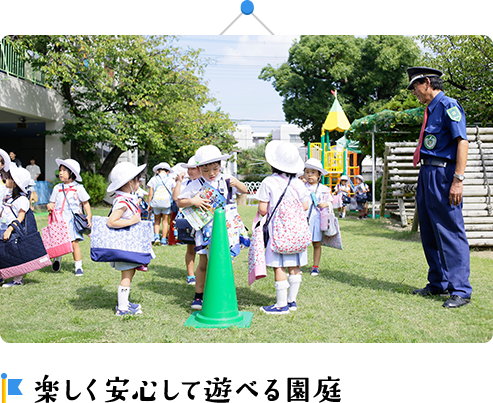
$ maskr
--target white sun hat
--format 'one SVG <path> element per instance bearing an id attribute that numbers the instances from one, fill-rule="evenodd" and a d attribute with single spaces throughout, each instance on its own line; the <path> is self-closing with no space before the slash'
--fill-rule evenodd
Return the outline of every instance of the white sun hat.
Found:
<path id="1" fill-rule="evenodd" d="M 168 171 L 171 172 L 171 168 L 169 164 L 165 162 L 161 162 L 153 167 L 153 172 L 156 173 L 158 169 L 163 169 Z"/>
<path id="2" fill-rule="evenodd" d="M 55 160 L 58 166 L 62 165 L 69 169 L 70 171 L 74 173 L 75 176 L 77 181 L 82 181 L 82 179 L 80 175 L 80 165 L 76 160 L 72 159 L 67 159 L 65 160 L 61 159 L 57 159 Z"/>
<path id="3" fill-rule="evenodd" d="M 273 167 L 283 172 L 295 174 L 304 170 L 304 163 L 300 156 L 297 148 L 293 144 L 277 140 L 272 140 L 267 145 L 265 149 L 265 156 L 268 163 Z"/>
<path id="4" fill-rule="evenodd" d="M 346 181 L 350 180 L 348 179 L 350 178 L 346 175 L 341 175 L 340 180 L 341 181 L 345 180 Z"/>
<path id="5" fill-rule="evenodd" d="M 4 161 L 4 165 L 3 169 L 5 172 L 9 172 L 11 160 L 8 154 L 2 149 L 0 149 L 0 155 L 3 159 Z"/>
<path id="6" fill-rule="evenodd" d="M 134 178 L 138 175 L 145 169 L 147 164 L 144 164 L 137 167 L 137 166 L 129 162 L 121 162 L 114 167 L 110 173 L 109 178 L 111 182 L 107 189 L 107 192 L 112 192 L 117 190 Z"/>
<path id="7" fill-rule="evenodd" d="M 356 174 L 355 179 L 359 179 L 364 183 L 365 181 L 363 176 L 361 175 L 357 175 Z"/>
<path id="8" fill-rule="evenodd" d="M 27 189 L 31 184 L 31 177 L 29 172 L 27 169 L 18 167 L 13 165 L 10 169 L 10 173 L 12 177 L 12 179 L 19 188 L 25 193 L 27 193 Z"/>
<path id="9" fill-rule="evenodd" d="M 315 158 L 309 158 L 305 163 L 305 168 L 307 168 L 317 170 L 324 176 L 328 174 L 328 171 L 323 168 L 321 163 L 322 162 Z"/>
<path id="10" fill-rule="evenodd" d="M 181 166 L 186 169 L 191 168 L 197 168 L 197 164 L 195 162 L 195 155 L 191 157 L 190 157 L 187 163 L 182 163 Z"/>
<path id="11" fill-rule="evenodd" d="M 178 163 L 172 167 L 172 172 L 178 175 L 187 171 L 187 169 L 188 168 L 184 167 L 185 163 Z"/>
<path id="12" fill-rule="evenodd" d="M 228 154 L 222 154 L 218 147 L 211 145 L 206 145 L 199 148 L 196 152 L 194 156 L 194 166 L 186 166 L 191 168 L 200 166 L 215 162 L 223 161 L 228 159 L 232 156 Z"/>

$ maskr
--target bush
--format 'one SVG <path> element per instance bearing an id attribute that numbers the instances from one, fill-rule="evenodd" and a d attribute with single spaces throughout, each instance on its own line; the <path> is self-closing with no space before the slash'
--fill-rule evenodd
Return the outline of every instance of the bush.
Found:
<path id="1" fill-rule="evenodd" d="M 105 179 L 102 175 L 98 174 L 94 174 L 89 172 L 81 173 L 82 183 L 90 196 L 91 197 L 90 202 L 92 206 L 97 205 L 102 203 L 104 198 L 106 194 L 106 189 L 108 185 Z"/>

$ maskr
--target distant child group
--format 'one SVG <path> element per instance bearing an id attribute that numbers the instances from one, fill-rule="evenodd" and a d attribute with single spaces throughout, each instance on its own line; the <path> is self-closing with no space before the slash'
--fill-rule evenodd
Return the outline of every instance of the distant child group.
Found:
<path id="1" fill-rule="evenodd" d="M 312 275 L 318 276 L 323 232 L 321 223 L 326 220 L 327 212 L 332 212 L 332 196 L 330 188 L 320 183 L 321 176 L 328 174 L 317 159 L 310 159 L 304 163 L 294 145 L 274 140 L 266 145 L 265 156 L 272 169 L 272 174 L 263 180 L 257 194 L 259 214 L 271 216 L 267 230 L 268 238 L 265 249 L 266 266 L 273 267 L 277 300 L 274 305 L 261 307 L 262 311 L 269 314 L 284 314 L 297 309 L 296 301 L 301 282 L 300 266 L 307 264 L 307 250 L 305 245 L 295 254 L 273 246 L 284 235 L 278 231 L 284 218 L 302 214 L 308 231 L 307 238 L 314 248 Z M 232 204 L 231 196 L 248 192 L 245 184 L 222 173 L 222 161 L 229 159 L 231 155 L 223 154 L 214 145 L 201 146 L 186 164 L 180 164 L 188 170 L 188 180 L 184 172 L 172 178 L 170 165 L 162 162 L 153 168 L 155 175 L 149 182 L 149 207 L 154 213 L 154 245 L 167 244 L 168 221 L 173 200 L 181 210 L 192 206 L 201 210 L 211 209 L 210 202 L 198 195 L 204 185 L 208 185 L 217 190 Z M 75 263 L 75 276 L 83 275 L 82 258 L 78 243 L 84 236 L 74 229 L 72 212 L 85 212 L 91 227 L 91 210 L 88 194 L 80 182 L 80 165 L 73 159 L 57 159 L 61 183 L 54 187 L 48 206 L 50 212 L 60 214 L 68 226 L 73 247 L 73 255 Z M 109 177 L 111 182 L 106 191 L 115 195 L 107 226 L 116 229 L 132 226 L 140 222 L 141 216 L 138 199 L 139 179 L 147 165 L 136 166 L 126 161 L 115 166 Z M 0 230 L 4 230 L 3 239 L 8 241 L 11 223 L 15 217 L 22 223 L 23 214 L 29 207 L 26 192 L 27 183 L 21 170 L 10 169 L 11 174 L 9 180 L 9 159 L 1 149 L 0 170 L 3 180 L 7 179 L 3 197 Z M 187 245 L 185 260 L 188 274 L 187 282 L 195 285 L 195 295 L 191 305 L 191 309 L 201 309 L 208 261 L 208 248 L 204 246 L 206 237 L 202 231 L 195 231 L 195 245 Z M 142 313 L 141 305 L 129 302 L 129 295 L 132 279 L 140 264 L 129 262 L 115 262 L 111 265 L 122 274 L 118 289 L 116 315 L 121 316 Z M 22 278 L 15 278 L 4 286 L 22 285 Z M 60 257 L 53 261 L 53 271 L 60 270 Z M 200 257 L 195 276 L 193 272 L 196 252 Z M 336 191 L 349 193 L 342 180 L 341 185 Z M 305 184 L 295 176 L 304 170 Z M 283 207 L 276 210 L 282 200 Z M 161 223 L 163 227 L 160 235 Z"/>

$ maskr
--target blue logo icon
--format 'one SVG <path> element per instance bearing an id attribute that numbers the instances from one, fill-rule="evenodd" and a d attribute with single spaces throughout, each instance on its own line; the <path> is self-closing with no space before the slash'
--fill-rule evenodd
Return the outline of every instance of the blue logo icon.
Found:
<path id="1" fill-rule="evenodd" d="M 7 379 L 7 374 L 2 372 L 1 377 L 1 381 L 2 387 L 1 385 L 2 393 L 2 403 L 6 403 L 6 396 L 8 395 L 13 396 L 18 395 L 22 395 L 22 393 L 19 388 L 19 386 L 22 381 L 22 379 Z"/>
<path id="2" fill-rule="evenodd" d="M 255 0 L 240 0 L 240 14 L 244 17 L 250 17 L 255 14 Z"/>

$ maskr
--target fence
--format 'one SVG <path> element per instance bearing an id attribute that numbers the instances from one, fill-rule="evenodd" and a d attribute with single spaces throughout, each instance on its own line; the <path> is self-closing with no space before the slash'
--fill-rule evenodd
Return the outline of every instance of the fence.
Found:
<path id="1" fill-rule="evenodd" d="M 466 128 L 469 142 L 468 160 L 465 172 L 465 177 L 463 193 L 463 213 L 466 232 L 470 246 L 493 246 L 493 203 L 492 199 L 493 187 L 493 128 Z M 384 158 L 384 172 L 382 184 L 380 215 L 384 215 L 386 211 L 399 217 L 402 226 L 407 226 L 412 216 L 413 229 L 417 230 L 418 223 L 414 198 L 419 169 L 413 167 L 412 158 L 417 142 L 407 142 L 405 143 L 386 143 Z"/>
<path id="2" fill-rule="evenodd" d="M 5 38 L 0 41 L 0 72 L 6 73 L 8 76 L 12 76 L 29 81 L 35 84 L 45 86 L 45 76 L 43 72 L 33 69 L 30 63 L 24 62 L 19 54 L 15 52 L 12 46 L 8 44 Z"/>

